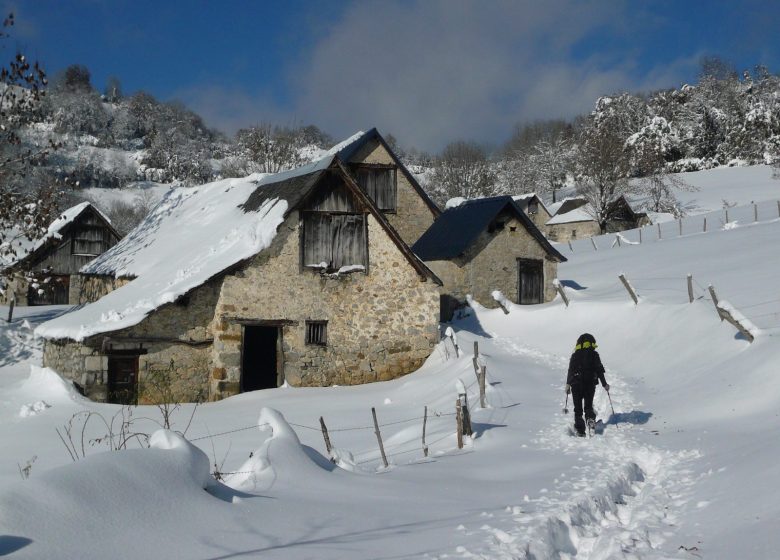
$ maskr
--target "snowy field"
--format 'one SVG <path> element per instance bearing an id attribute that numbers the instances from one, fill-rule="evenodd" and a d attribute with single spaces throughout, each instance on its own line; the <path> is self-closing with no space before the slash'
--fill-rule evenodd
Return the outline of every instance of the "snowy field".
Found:
<path id="1" fill-rule="evenodd" d="M 185 431 L 190 444 L 170 432 L 159 432 L 160 412 L 155 406 L 134 409 L 130 431 L 152 435 L 150 449 L 140 449 L 133 438 L 125 451 L 107 451 L 106 425 L 122 408 L 82 400 L 51 371 L 40 369 L 40 347 L 31 329 L 67 308 L 17 308 L 14 322 L 0 324 L 0 553 L 15 558 L 315 558 L 319 559 L 478 558 L 647 558 L 777 558 L 780 541 L 776 520 L 780 519 L 780 376 L 779 220 L 768 212 L 759 219 L 712 224 L 706 233 L 694 229 L 659 239 L 646 232 L 641 245 L 630 231 L 618 247 L 611 236 L 575 242 L 558 274 L 570 300 L 530 307 L 509 306 L 509 314 L 475 305 L 472 313 L 454 324 L 460 356 L 449 339 L 441 342 L 421 370 L 394 381 L 355 387 L 285 388 L 243 394 L 218 403 L 183 407 L 173 413 L 174 430 Z M 593 439 L 570 437 L 571 414 L 563 414 L 566 367 L 577 336 L 584 331 L 596 335 L 614 406 L 599 387 L 595 403 L 601 423 Z M 720 322 L 707 288 L 710 284 L 758 329 L 752 345 L 727 322 Z M 457 449 L 454 414 L 459 379 L 468 387 L 475 436 Z M 472 360 L 475 340 L 488 373 L 487 408 L 480 408 Z M 59 439 L 74 414 L 93 411 L 82 438 L 83 413 L 71 423 L 72 451 Z M 327 423 L 338 464 L 328 462 L 319 417 Z M 390 466 L 383 467 L 370 408 L 374 407 Z M 635 306 L 617 276 L 624 273 L 639 295 Z M 427 458 L 422 449 L 423 411 L 427 407 Z M 694 277 L 694 302 L 689 304 L 686 277 Z M 216 470 L 222 473 L 220 482 L 208 474 Z"/>

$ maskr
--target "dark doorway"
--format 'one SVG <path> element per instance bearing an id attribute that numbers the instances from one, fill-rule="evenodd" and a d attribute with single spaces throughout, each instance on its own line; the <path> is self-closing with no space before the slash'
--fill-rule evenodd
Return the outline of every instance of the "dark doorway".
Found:
<path id="1" fill-rule="evenodd" d="M 535 304 L 542 303 L 543 299 L 543 264 L 541 260 L 527 259 L 518 259 L 518 304 Z"/>
<path id="2" fill-rule="evenodd" d="M 109 403 L 121 404 L 125 405 L 130 404 L 137 404 L 138 374 L 138 367 L 139 361 L 138 356 L 108 356 L 108 393 L 107 398 Z"/>
<path id="3" fill-rule="evenodd" d="M 28 289 L 28 305 L 67 305 L 69 302 L 69 285 L 70 277 L 67 275 L 49 275 L 35 287 L 31 285 Z"/>
<path id="4" fill-rule="evenodd" d="M 280 328 L 275 326 L 255 326 L 245 325 L 243 334 L 242 351 L 241 384 L 241 391 L 244 392 L 278 387 L 280 385 L 279 374 L 281 369 L 279 365 L 280 359 L 279 345 L 280 339 Z"/>

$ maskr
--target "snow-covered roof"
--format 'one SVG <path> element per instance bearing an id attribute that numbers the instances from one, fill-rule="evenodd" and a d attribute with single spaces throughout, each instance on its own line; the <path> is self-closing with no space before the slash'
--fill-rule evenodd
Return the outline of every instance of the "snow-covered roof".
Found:
<path id="1" fill-rule="evenodd" d="M 96 334 L 113 331 L 138 324 L 152 311 L 165 304 L 170 303 L 229 267 L 256 254 L 270 245 L 289 208 L 297 202 L 305 191 L 309 179 L 313 180 L 333 162 L 335 156 L 328 156 L 309 165 L 290 171 L 277 174 L 257 174 L 241 179 L 227 179 L 195 187 L 183 187 L 172 189 L 138 227 L 116 245 L 81 269 L 86 274 L 105 274 L 117 277 L 134 277 L 132 281 L 85 307 L 40 325 L 35 334 L 48 338 L 68 338 L 79 341 Z"/>
<path id="2" fill-rule="evenodd" d="M 548 207 L 544 203 L 540 197 L 535 192 L 531 192 L 512 196 L 513 200 L 518 204 L 523 211 L 527 211 L 528 204 L 535 198 L 539 204 L 548 214 L 552 215 Z"/>
<path id="3" fill-rule="evenodd" d="M 590 205 L 586 205 L 562 214 L 557 214 L 552 218 L 546 222 L 546 225 L 566 224 L 571 223 L 594 221 L 593 214 Z"/>

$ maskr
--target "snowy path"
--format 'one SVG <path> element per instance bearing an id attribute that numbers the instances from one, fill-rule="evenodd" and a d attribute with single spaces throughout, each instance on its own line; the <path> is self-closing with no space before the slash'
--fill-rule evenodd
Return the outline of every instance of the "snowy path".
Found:
<path id="1" fill-rule="evenodd" d="M 557 414 L 552 422 L 538 432 L 532 443 L 540 449 L 577 456 L 576 466 L 554 478 L 552 490 L 542 489 L 539 497 L 534 499 L 527 497 L 522 505 L 508 507 L 500 514 L 484 512 L 481 526 L 473 528 L 460 527 L 478 546 L 458 548 L 454 557 L 492 559 L 528 558 L 537 559 L 573 557 L 595 559 L 620 558 L 697 558 L 695 546 L 662 546 L 671 536 L 677 536 L 676 525 L 681 514 L 690 505 L 691 489 L 696 480 L 689 465 L 701 455 L 696 451 L 666 451 L 640 441 L 636 426 L 646 422 L 650 415 L 637 409 L 626 382 L 615 371 L 607 371 L 613 397 L 626 412 L 612 416 L 606 391 L 598 389 L 594 404 L 599 418 L 608 420 L 595 437 L 582 439 L 570 436 L 569 430 L 573 415 Z M 550 371 L 566 371 L 568 360 L 528 348 L 509 338 L 497 338 L 492 341 L 507 354 L 529 358 L 548 367 Z M 499 407 L 507 405 L 513 398 L 499 390 L 494 399 Z M 560 395 L 560 379 L 551 384 L 551 394 Z M 494 414 L 506 415 L 508 409 L 499 409 Z"/>

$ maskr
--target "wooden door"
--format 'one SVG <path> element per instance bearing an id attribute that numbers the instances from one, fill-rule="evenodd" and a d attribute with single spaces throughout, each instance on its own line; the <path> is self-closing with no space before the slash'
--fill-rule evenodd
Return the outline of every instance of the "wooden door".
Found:
<path id="1" fill-rule="evenodd" d="M 108 361 L 108 402 L 118 404 L 137 404 L 138 376 L 138 356 L 109 356 Z"/>
<path id="2" fill-rule="evenodd" d="M 527 259 L 518 259 L 518 304 L 537 304 L 543 302 L 543 264 L 541 260 Z"/>

